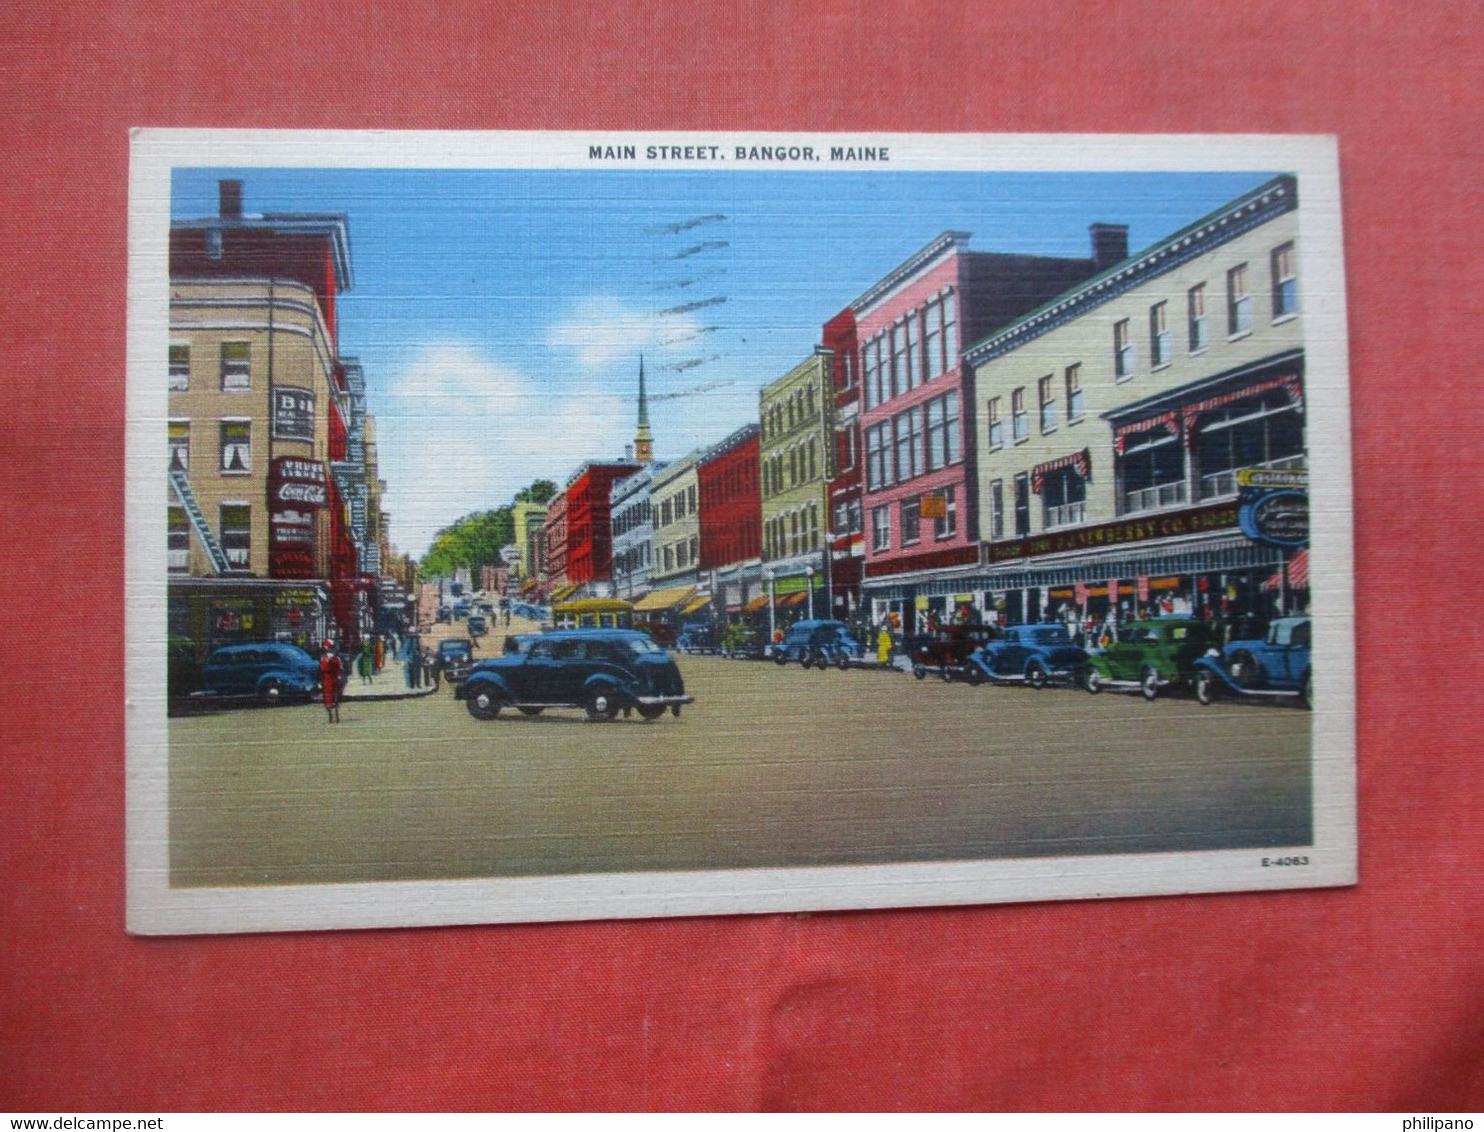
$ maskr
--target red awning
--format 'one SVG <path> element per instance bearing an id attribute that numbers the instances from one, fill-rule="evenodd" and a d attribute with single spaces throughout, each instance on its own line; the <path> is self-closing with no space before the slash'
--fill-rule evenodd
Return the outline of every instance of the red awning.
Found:
<path id="1" fill-rule="evenodd" d="M 769 599 L 765 594 L 750 600 L 742 606 L 741 612 L 746 613 L 755 613 L 767 607 L 769 603 Z"/>
<path id="2" fill-rule="evenodd" d="M 1295 407 L 1303 408 L 1303 391 L 1301 378 L 1297 375 L 1286 375 L 1269 379 L 1187 405 L 1144 420 L 1118 427 L 1114 433 L 1115 451 L 1121 455 L 1125 450 L 1129 438 L 1139 433 L 1160 428 L 1176 436 L 1185 435 L 1188 444 L 1194 445 L 1193 427 L 1196 420 L 1203 414 L 1232 403 L 1279 389 L 1285 391 Z"/>
<path id="3" fill-rule="evenodd" d="M 1041 464 L 1031 470 L 1031 486 L 1034 493 L 1040 493 L 1043 489 L 1046 476 L 1051 473 L 1066 468 L 1072 468 L 1084 479 L 1088 479 L 1090 472 L 1090 458 L 1089 449 L 1084 449 L 1067 456 Z"/>
<path id="4" fill-rule="evenodd" d="M 1309 588 L 1308 548 L 1298 551 L 1288 562 L 1288 587 L 1294 590 L 1305 590 Z M 1265 581 L 1262 588 L 1269 591 L 1278 591 L 1281 586 L 1281 572 L 1276 572 Z"/>

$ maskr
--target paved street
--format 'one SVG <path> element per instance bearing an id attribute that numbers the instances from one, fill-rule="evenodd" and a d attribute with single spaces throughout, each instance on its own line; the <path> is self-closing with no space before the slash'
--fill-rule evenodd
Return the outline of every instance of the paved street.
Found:
<path id="1" fill-rule="evenodd" d="M 1290 845 L 1309 838 L 1309 713 L 1294 708 L 1245 704 L 1203 708 L 1183 696 L 1147 703 L 1136 696 L 920 682 L 900 673 L 822 671 L 705 657 L 680 657 L 687 688 L 698 699 L 679 718 L 592 724 L 577 710 L 478 722 L 447 691 L 419 699 L 344 704 L 342 724 L 329 727 L 319 706 L 220 710 L 171 720 L 171 878 L 179 886 L 335 882 L 611 871 L 829 864 Z"/>

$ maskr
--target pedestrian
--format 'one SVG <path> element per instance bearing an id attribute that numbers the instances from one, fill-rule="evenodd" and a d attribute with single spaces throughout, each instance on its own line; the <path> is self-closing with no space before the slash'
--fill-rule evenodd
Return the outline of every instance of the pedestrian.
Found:
<path id="1" fill-rule="evenodd" d="M 430 683 L 436 693 L 441 687 L 441 680 L 442 668 L 440 658 L 432 649 L 425 649 L 423 655 L 425 683 Z"/>
<path id="2" fill-rule="evenodd" d="M 373 671 L 373 648 L 370 639 L 364 640 L 357 654 L 356 667 L 363 684 L 371 684 Z"/>
<path id="3" fill-rule="evenodd" d="M 323 700 L 327 713 L 327 723 L 339 723 L 339 707 L 341 683 L 344 667 L 339 656 L 335 651 L 333 642 L 327 639 L 323 643 L 320 661 L 320 670 Z"/>
<path id="4" fill-rule="evenodd" d="M 420 655 L 411 642 L 405 642 L 404 655 L 406 686 L 414 691 L 419 685 L 421 662 Z"/>
<path id="5" fill-rule="evenodd" d="M 878 634 L 876 643 L 878 664 L 884 667 L 890 664 L 893 643 L 891 633 L 888 625 L 884 620 Z"/>

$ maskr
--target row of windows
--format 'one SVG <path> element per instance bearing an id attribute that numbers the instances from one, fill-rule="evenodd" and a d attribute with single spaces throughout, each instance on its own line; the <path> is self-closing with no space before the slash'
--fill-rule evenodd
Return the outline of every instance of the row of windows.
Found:
<path id="1" fill-rule="evenodd" d="M 907 392 L 957 366 L 958 353 L 957 298 L 951 290 L 933 298 L 863 344 L 861 348 L 861 365 L 867 410 Z"/>
<path id="2" fill-rule="evenodd" d="M 807 442 L 794 445 L 787 450 L 773 453 L 764 460 L 761 471 L 762 497 L 768 498 L 819 478 L 818 444 L 817 438 L 811 437 Z"/>
<path id="3" fill-rule="evenodd" d="M 763 413 L 760 423 L 762 438 L 768 439 L 790 432 L 803 425 L 818 419 L 819 405 L 815 387 L 811 384 L 795 390 L 786 397 L 771 403 Z"/>
<path id="4" fill-rule="evenodd" d="M 1039 428 L 1043 436 L 1056 430 L 1064 406 L 1066 424 L 1075 424 L 1085 417 L 1085 396 L 1082 385 L 1081 364 L 1067 366 L 1058 382 L 1057 375 L 1046 375 L 1038 380 Z M 1026 386 L 1010 393 L 1009 438 L 1014 444 L 1028 439 L 1030 432 Z M 1006 444 L 1006 423 L 1002 396 L 988 399 L 986 406 L 986 432 L 990 450 L 1001 448 Z"/>
<path id="5" fill-rule="evenodd" d="M 219 472 L 224 475 L 249 475 L 252 471 L 253 456 L 250 418 L 223 418 L 218 421 Z M 168 448 L 168 465 L 171 470 L 190 472 L 191 422 L 171 420 L 167 426 Z"/>
<path id="6" fill-rule="evenodd" d="M 660 502 L 656 524 L 656 529 L 662 529 L 697 511 L 697 485 L 692 484 L 678 490 Z"/>
<path id="7" fill-rule="evenodd" d="M 922 542 L 924 519 L 932 526 L 932 537 L 936 540 L 948 540 L 957 534 L 957 485 L 950 485 L 938 490 L 898 501 L 896 505 L 898 516 L 898 540 L 896 544 L 899 548 L 915 545 Z M 874 554 L 893 550 L 891 515 L 892 505 L 883 505 L 871 509 L 871 547 Z"/>
<path id="8" fill-rule="evenodd" d="M 663 546 L 660 552 L 660 558 L 665 572 L 685 569 L 699 562 L 699 536 L 692 536 L 691 538 Z"/>
<path id="9" fill-rule="evenodd" d="M 245 503 L 223 503 L 219 506 L 217 532 L 219 542 L 231 567 L 244 570 L 249 568 L 251 547 L 251 506 Z M 182 574 L 188 572 L 190 533 L 185 508 L 170 504 L 167 514 L 167 570 L 171 573 Z"/>
<path id="10" fill-rule="evenodd" d="M 617 537 L 650 522 L 652 513 L 650 497 L 644 496 L 611 516 L 612 534 Z"/>
<path id="11" fill-rule="evenodd" d="M 912 479 L 959 462 L 962 457 L 958 394 L 954 391 L 903 412 L 866 430 L 866 468 L 867 488 L 873 490 Z"/>
<path id="12" fill-rule="evenodd" d="M 616 577 L 622 577 L 634 574 L 649 567 L 650 563 L 650 547 L 648 542 L 642 542 L 613 556 L 613 569 Z"/>
<path id="13" fill-rule="evenodd" d="M 789 557 L 819 550 L 820 543 L 819 505 L 812 502 L 784 516 L 778 516 L 764 523 L 763 542 L 764 556 L 770 559 Z"/>
<path id="14" fill-rule="evenodd" d="M 220 387 L 222 391 L 233 392 L 248 391 L 251 387 L 250 343 L 233 341 L 222 343 L 220 347 Z M 187 344 L 171 344 L 168 348 L 168 374 L 167 387 L 169 391 L 186 391 L 190 388 L 191 370 L 191 347 Z"/>
<path id="15" fill-rule="evenodd" d="M 750 459 L 745 461 L 734 461 L 723 468 L 719 474 L 709 473 L 701 485 L 700 499 L 703 504 L 714 505 L 749 496 L 758 482 L 756 467 Z"/>

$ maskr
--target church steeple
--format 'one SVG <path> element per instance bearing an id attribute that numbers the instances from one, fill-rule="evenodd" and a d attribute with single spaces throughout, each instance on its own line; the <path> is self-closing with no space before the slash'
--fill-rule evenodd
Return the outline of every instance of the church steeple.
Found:
<path id="1" fill-rule="evenodd" d="M 635 440 L 635 456 L 638 462 L 646 465 L 652 462 L 652 439 L 649 425 L 643 359 L 641 353 L 639 371 L 638 414 L 637 429 Z"/>

